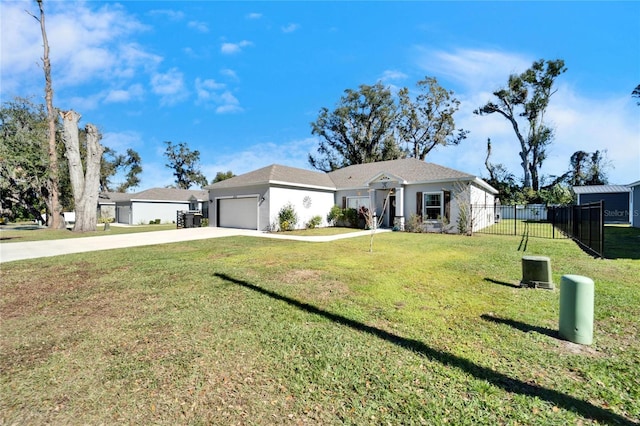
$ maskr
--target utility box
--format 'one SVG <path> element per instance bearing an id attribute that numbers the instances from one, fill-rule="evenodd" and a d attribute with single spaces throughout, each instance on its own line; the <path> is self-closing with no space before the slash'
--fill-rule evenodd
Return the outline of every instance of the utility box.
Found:
<path id="1" fill-rule="evenodd" d="M 591 345 L 593 338 L 594 298 L 594 284 L 593 280 L 587 277 L 576 275 L 564 275 L 561 280 L 560 291 L 559 332 L 560 337 L 572 342 L 585 345 Z"/>
<path id="2" fill-rule="evenodd" d="M 184 223 L 184 227 L 187 228 L 193 228 L 194 226 L 194 214 L 190 212 L 186 212 L 188 213 L 185 213 Z"/>
<path id="3" fill-rule="evenodd" d="M 523 256 L 522 261 L 522 279 L 520 285 L 522 287 L 528 287 L 541 288 L 553 290 L 555 287 L 552 281 L 551 263 L 549 257 L 541 256 Z"/>

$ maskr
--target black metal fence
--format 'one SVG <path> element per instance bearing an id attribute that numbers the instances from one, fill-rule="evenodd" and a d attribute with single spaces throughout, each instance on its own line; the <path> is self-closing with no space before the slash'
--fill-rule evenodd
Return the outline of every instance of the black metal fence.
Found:
<path id="1" fill-rule="evenodd" d="M 480 216 L 473 213 L 493 211 L 494 219 L 493 223 L 485 223 L 480 226 L 474 226 L 475 232 L 487 234 L 508 235 L 520 235 L 524 237 L 555 238 L 571 238 L 602 257 L 604 256 L 604 209 L 603 202 L 574 206 L 548 206 L 540 204 L 518 205 L 475 206 L 472 212 L 472 217 Z M 480 225 L 481 221 L 477 220 L 475 225 Z"/>
<path id="2" fill-rule="evenodd" d="M 601 257 L 604 257 L 604 201 L 591 203 L 582 205 L 559 207 L 554 208 L 556 226 L 562 232 L 575 240 Z"/>

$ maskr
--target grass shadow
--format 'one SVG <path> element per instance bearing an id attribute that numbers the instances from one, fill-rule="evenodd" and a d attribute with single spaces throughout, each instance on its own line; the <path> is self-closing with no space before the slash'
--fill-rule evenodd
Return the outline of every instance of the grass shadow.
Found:
<path id="1" fill-rule="evenodd" d="M 483 320 L 499 324 L 504 324 L 521 331 L 525 333 L 534 332 L 554 338 L 562 340 L 559 336 L 558 331 L 545 327 L 535 326 L 518 321 L 510 319 L 501 318 L 492 316 L 490 315 L 484 314 L 480 316 Z"/>
<path id="2" fill-rule="evenodd" d="M 524 253 L 527 249 L 529 238 L 529 233 L 528 224 L 525 223 L 525 229 L 522 235 L 522 236 L 518 249 L 518 251 L 523 251 Z"/>
<path id="3" fill-rule="evenodd" d="M 640 259 L 640 228 L 636 228 L 629 226 L 606 225 L 604 230 L 605 234 L 604 239 L 604 257 L 608 259 L 631 259 L 636 260 Z"/>
<path id="4" fill-rule="evenodd" d="M 297 308 L 311 314 L 325 318 L 335 323 L 375 337 L 416 353 L 450 367 L 457 368 L 471 375 L 480 380 L 484 380 L 506 391 L 544 400 L 589 419 L 610 424 L 632 425 L 635 424 L 628 419 L 603 408 L 555 390 L 545 388 L 518 380 L 501 373 L 479 365 L 455 355 L 435 349 L 418 340 L 403 337 L 398 335 L 319 308 L 263 288 L 249 282 L 237 279 L 223 273 L 214 273 L 215 277 L 259 293 Z"/>
<path id="5" fill-rule="evenodd" d="M 489 282 L 495 284 L 501 285 L 513 288 L 523 288 L 519 285 L 502 281 L 496 280 L 489 278 L 484 278 L 484 281 Z"/>

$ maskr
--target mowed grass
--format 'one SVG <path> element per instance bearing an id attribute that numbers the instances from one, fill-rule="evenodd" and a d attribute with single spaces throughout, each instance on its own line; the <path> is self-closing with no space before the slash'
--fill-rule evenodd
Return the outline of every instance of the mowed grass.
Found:
<path id="1" fill-rule="evenodd" d="M 240 237 L 99 252 L 2 264 L 0 275 L 1 356 L 0 361 L 0 423 L 9 424 L 585 424 L 634 424 L 640 420 L 640 352 L 638 337 L 640 261 L 632 259 L 594 259 L 569 240 L 530 239 L 524 252 L 520 237 L 481 235 L 472 237 L 432 234 L 385 233 L 374 236 L 374 253 L 369 253 L 369 236 L 327 243 L 310 243 Z M 564 273 L 587 275 L 596 282 L 594 345 L 582 347 L 557 338 L 559 291 L 518 288 L 523 254 L 549 255 L 556 284 Z"/>

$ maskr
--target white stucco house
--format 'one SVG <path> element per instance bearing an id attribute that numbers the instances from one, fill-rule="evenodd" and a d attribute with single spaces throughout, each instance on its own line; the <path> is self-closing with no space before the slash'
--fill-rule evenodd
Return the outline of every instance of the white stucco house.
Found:
<path id="1" fill-rule="evenodd" d="M 178 211 L 186 211 L 201 210 L 203 217 L 208 217 L 208 192 L 204 190 L 189 190 L 169 188 L 152 188 L 136 193 L 117 193 L 109 192 L 100 194 L 98 201 L 98 217 L 112 218 L 117 223 L 134 225 L 145 224 L 158 219 L 163 223 L 171 223 L 176 221 Z"/>
<path id="2" fill-rule="evenodd" d="M 412 158 L 349 166 L 329 173 L 306 170 L 280 165 L 272 165 L 207 186 L 209 193 L 209 226 L 267 230 L 277 221 L 278 211 L 289 202 L 298 214 L 298 228 L 303 228 L 312 217 L 319 216 L 323 219 L 322 227 L 328 225 L 325 218 L 334 204 L 344 208 L 373 208 L 381 226 L 402 228 L 412 215 L 419 215 L 425 223 L 435 222 L 444 217 L 452 224 L 456 224 L 461 204 L 473 205 L 473 229 L 477 230 L 494 223 L 495 214 L 494 203 L 498 191 L 478 177 L 442 166 Z"/>

